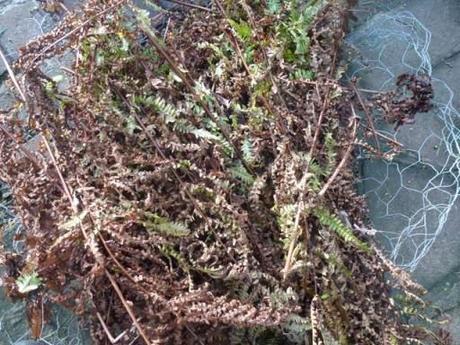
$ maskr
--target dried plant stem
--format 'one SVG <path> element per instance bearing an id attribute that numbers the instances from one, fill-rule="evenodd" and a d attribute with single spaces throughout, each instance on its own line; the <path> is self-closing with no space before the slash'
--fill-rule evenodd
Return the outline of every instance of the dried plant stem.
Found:
<path id="1" fill-rule="evenodd" d="M 97 312 L 96 315 L 103 329 L 111 344 L 115 344 L 120 340 L 122 339 L 124 335 L 128 332 L 129 329 L 127 329 L 121 333 L 116 337 L 113 337 L 113 336 L 108 328 L 99 312 Z"/>
<path id="2" fill-rule="evenodd" d="M 12 81 L 15 87 L 19 93 L 23 102 L 25 103 L 26 102 L 26 98 L 24 93 L 21 88 L 4 54 L 2 50 L 0 48 L 0 57 L 3 62 Z"/>
<path id="3" fill-rule="evenodd" d="M 113 277 L 107 269 L 104 269 L 104 272 L 113 287 L 124 307 L 131 319 L 133 323 L 146 345 L 150 345 L 151 343 L 140 325 L 131 308 L 124 297 L 123 294 L 114 278 Z"/>
<path id="4" fill-rule="evenodd" d="M 319 193 L 318 192 L 318 197 L 323 197 L 329 188 L 340 172 L 344 167 L 348 160 L 351 154 L 354 144 L 356 138 L 357 122 L 358 121 L 355 117 L 353 120 L 353 127 L 352 138 L 350 143 L 345 153 L 340 162 L 337 166 L 334 172 L 330 177 Z"/>
<path id="5" fill-rule="evenodd" d="M 128 279 L 136 285 L 140 285 L 138 283 L 116 258 L 113 254 L 106 242 L 102 234 L 99 231 L 98 236 L 105 249 L 110 257 L 116 265 L 125 274 Z M 142 292 L 147 292 L 140 286 L 139 287 L 144 291 Z"/>
<path id="6" fill-rule="evenodd" d="M 148 338 L 140 325 L 137 320 L 131 308 L 125 299 L 118 285 L 113 277 L 108 270 L 104 267 L 104 272 L 118 296 L 124 307 L 131 319 L 136 328 L 143 339 L 146 345 L 150 345 L 150 342 Z M 44 136 L 44 142 L 47 149 L 51 157 L 52 162 L 57 172 L 66 195 L 69 200 L 70 204 L 75 215 L 79 214 L 78 213 L 78 209 L 74 202 L 69 188 L 62 174 L 49 144 L 46 138 Z M 97 263 L 103 265 L 98 254 L 94 249 L 95 245 L 86 232 L 80 221 L 80 228 L 86 240 L 90 242 L 89 244 Z"/>
<path id="7" fill-rule="evenodd" d="M 396 140 L 377 131 L 376 130 L 375 134 L 380 137 L 384 139 L 398 147 L 403 148 L 404 146 L 404 145 Z M 363 127 L 365 127 L 364 124 Z M 360 124 L 361 126 L 361 123 Z"/>
<path id="8" fill-rule="evenodd" d="M 61 42 L 74 34 L 90 23 L 94 20 L 100 17 L 115 8 L 119 6 L 124 2 L 127 0 L 120 0 L 111 6 L 105 9 L 92 17 L 91 17 L 55 41 L 46 47 L 32 60 L 32 64 L 41 58 L 46 52 L 50 50 Z"/>
<path id="9" fill-rule="evenodd" d="M 212 9 L 192 3 L 179 0 L 168 0 L 166 1 L 170 2 L 183 6 L 195 9 L 199 9 L 208 12 L 213 12 Z"/>
<path id="10" fill-rule="evenodd" d="M 65 181 L 60 169 L 58 165 L 52 150 L 45 136 L 42 136 L 46 148 L 49 154 L 60 180 L 65 193 L 68 199 L 74 213 L 78 215 L 78 209 L 74 202 L 73 201 L 72 194 L 66 182 Z"/>
<path id="11" fill-rule="evenodd" d="M 287 276 L 288 276 L 291 269 L 294 251 L 299 237 L 301 232 L 299 229 L 300 219 L 303 212 L 305 208 L 304 196 L 303 192 L 305 188 L 308 179 L 310 162 L 316 149 L 316 145 L 319 138 L 320 133 L 322 124 L 324 117 L 329 101 L 330 88 L 328 88 L 326 94 L 321 111 L 319 115 L 312 143 L 309 150 L 307 166 L 306 165 L 305 171 L 299 184 L 300 199 L 297 206 L 296 214 L 294 224 L 294 233 L 293 238 L 289 246 L 285 264 L 283 271 L 283 280 L 286 280 Z M 317 92 L 320 96 L 317 85 Z"/>
<path id="12" fill-rule="evenodd" d="M 357 97 L 360 104 L 363 109 L 364 112 L 369 126 L 377 146 L 377 150 L 380 152 L 381 150 L 379 141 L 377 137 L 377 131 L 374 125 L 374 123 L 372 117 L 368 108 L 361 96 L 360 92 L 359 91 L 354 83 L 351 83 L 352 88 Z"/>

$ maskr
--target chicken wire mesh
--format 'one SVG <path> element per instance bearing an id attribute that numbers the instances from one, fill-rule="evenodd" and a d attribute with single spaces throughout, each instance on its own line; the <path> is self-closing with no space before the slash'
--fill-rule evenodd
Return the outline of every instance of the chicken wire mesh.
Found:
<path id="1" fill-rule="evenodd" d="M 460 133 L 457 127 L 459 114 L 453 106 L 454 94 L 451 88 L 443 81 L 433 77 L 434 107 L 430 113 L 417 115 L 415 124 L 404 126 L 397 130 L 388 126 L 377 113 L 373 118 L 380 133 L 395 140 L 403 145 L 403 151 L 391 160 L 378 158 L 362 149 L 358 157 L 361 175 L 359 186 L 367 198 L 373 223 L 392 260 L 398 265 L 413 271 L 428 252 L 441 233 L 460 193 L 458 170 L 459 166 L 459 143 Z M 371 97 L 375 92 L 393 89 L 397 78 L 403 73 L 432 76 L 432 64 L 429 52 L 432 36 L 430 31 L 411 12 L 403 10 L 391 10 L 373 15 L 347 38 L 350 68 L 349 79 L 358 78 L 361 92 Z M 360 10 L 376 9 L 375 3 L 362 1 Z"/>
<path id="2" fill-rule="evenodd" d="M 0 296 L 0 345 L 39 345 L 83 345 L 90 344 L 88 332 L 81 324 L 79 319 L 73 314 L 61 307 L 55 306 L 52 307 L 52 316 L 47 324 L 42 327 L 40 337 L 34 341 L 29 340 L 32 338 L 31 330 L 28 323 L 25 302 L 11 301 Z M 19 240 L 22 229 L 20 223 L 11 210 L 11 206 L 9 202 L 9 189 L 4 185 L 0 185 L 0 227 L 2 230 L 4 248 L 13 253 L 20 253 L 23 249 L 23 241 Z M 1 290 L 0 294 L 4 294 Z"/>

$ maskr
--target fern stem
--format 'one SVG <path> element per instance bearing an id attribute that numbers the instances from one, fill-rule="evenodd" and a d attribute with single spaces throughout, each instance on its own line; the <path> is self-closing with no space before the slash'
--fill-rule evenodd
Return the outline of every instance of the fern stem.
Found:
<path id="1" fill-rule="evenodd" d="M 310 147 L 307 164 L 305 171 L 300 182 L 299 191 L 300 195 L 299 196 L 300 199 L 298 203 L 295 220 L 294 227 L 294 234 L 293 239 L 289 247 L 283 272 L 283 279 L 286 280 L 292 265 L 293 254 L 297 243 L 297 240 L 300 235 L 300 231 L 298 231 L 300 220 L 301 213 L 304 208 L 304 197 L 303 190 L 305 189 L 309 174 L 310 163 L 315 152 L 316 148 L 316 144 L 319 138 L 321 127 L 328 104 L 329 100 L 330 87 L 328 87 L 321 111 L 319 115 L 315 131 L 314 137 L 312 143 Z M 318 85 L 316 85 L 316 89 L 318 93 L 318 96 L 320 96 L 319 92 Z"/>
<path id="2" fill-rule="evenodd" d="M 338 166 L 336 168 L 334 172 L 330 177 L 326 183 L 318 194 L 318 197 L 323 197 L 331 185 L 345 165 L 348 160 L 349 157 L 354 146 L 354 142 L 356 137 L 357 124 L 358 122 L 357 118 L 353 118 L 353 127 L 352 140 L 347 149 L 347 150 Z M 353 107 L 353 105 L 350 106 Z"/>
<path id="3" fill-rule="evenodd" d="M 294 223 L 294 234 L 292 240 L 289 245 L 288 252 L 286 259 L 285 265 L 283 271 L 283 280 L 286 280 L 289 273 L 291 269 L 292 265 L 293 256 L 297 241 L 301 234 L 301 231 L 298 231 L 300 222 L 301 212 L 304 207 L 304 203 L 305 202 L 301 201 L 298 206 Z M 306 221 L 305 228 L 306 233 L 308 233 L 308 224 Z M 305 248 L 305 251 L 307 251 L 307 248 Z"/>
<path id="4" fill-rule="evenodd" d="M 187 2 L 179 0 L 167 0 L 167 1 L 186 7 L 191 7 L 189 8 L 199 9 L 208 12 L 213 12 L 212 9 L 202 6 L 194 4 L 193 2 Z"/>

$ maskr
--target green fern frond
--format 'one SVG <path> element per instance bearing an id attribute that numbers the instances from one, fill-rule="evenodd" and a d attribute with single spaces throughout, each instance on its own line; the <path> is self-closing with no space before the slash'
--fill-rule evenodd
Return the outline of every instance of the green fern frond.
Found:
<path id="1" fill-rule="evenodd" d="M 293 80 L 313 80 L 315 76 L 314 72 L 310 70 L 306 69 L 297 69 L 292 73 L 290 75 L 290 79 Z"/>
<path id="2" fill-rule="evenodd" d="M 285 322 L 283 326 L 283 333 L 292 343 L 297 344 L 302 344 L 305 340 L 305 333 L 311 329 L 311 322 L 307 318 L 294 314 L 292 314 Z"/>
<path id="3" fill-rule="evenodd" d="M 238 22 L 234 20 L 230 19 L 229 20 L 230 25 L 238 37 L 244 42 L 251 38 L 252 32 L 252 30 L 250 26 L 247 22 L 243 21 L 242 20 Z"/>
<path id="4" fill-rule="evenodd" d="M 37 289 L 41 286 L 43 280 L 39 277 L 37 272 L 33 272 L 29 274 L 24 274 L 17 278 L 16 283 L 19 292 L 24 294 Z"/>
<path id="5" fill-rule="evenodd" d="M 272 14 L 276 14 L 280 12 L 281 8 L 281 5 L 280 0 L 268 0 L 267 3 L 267 8 L 268 12 Z"/>
<path id="6" fill-rule="evenodd" d="M 186 260 L 181 253 L 172 246 L 167 244 L 163 244 L 165 245 L 160 246 L 159 249 L 162 254 L 171 261 L 172 259 L 176 261 L 179 266 L 185 271 L 189 271 L 190 270 L 190 266 L 188 262 Z"/>
<path id="7" fill-rule="evenodd" d="M 229 170 L 232 176 L 237 179 L 241 181 L 246 185 L 249 187 L 252 186 L 255 180 L 254 178 L 246 169 L 242 164 L 237 164 L 239 165 L 233 165 L 235 166 L 229 168 Z"/>
<path id="8" fill-rule="evenodd" d="M 170 104 L 165 100 L 159 96 L 136 96 L 135 101 L 136 105 L 140 105 L 152 108 L 162 116 L 166 124 L 173 123 L 176 121 L 179 116 L 178 110 L 171 104 Z"/>
<path id="9" fill-rule="evenodd" d="M 313 212 L 319 221 L 321 225 L 335 232 L 346 242 L 350 243 L 354 245 L 358 248 L 364 251 L 368 251 L 369 249 L 367 245 L 356 237 L 353 233 L 351 229 L 344 225 L 339 218 L 328 210 L 321 207 L 316 207 Z"/>
<path id="10" fill-rule="evenodd" d="M 179 116 L 178 112 L 174 106 L 168 103 L 162 98 L 158 96 L 154 98 L 153 99 L 151 103 L 151 104 L 157 112 L 159 112 L 163 117 L 166 124 L 175 122 L 176 120 Z"/>
<path id="11" fill-rule="evenodd" d="M 321 9 L 324 5 L 324 1 L 320 0 L 313 4 L 305 6 L 305 7 L 301 15 L 301 20 L 303 24 L 303 25 L 310 26 L 317 16 L 317 15 Z"/>
<path id="12" fill-rule="evenodd" d="M 279 210 L 279 214 L 277 218 L 278 223 L 282 236 L 284 244 L 285 249 L 289 248 L 290 244 L 293 240 L 295 236 L 294 231 L 295 217 L 297 209 L 296 204 L 288 204 L 282 206 Z"/>
<path id="13" fill-rule="evenodd" d="M 185 134 L 186 133 L 192 133 L 196 128 L 186 120 L 184 119 L 178 119 L 173 125 L 173 130 L 177 132 Z"/>
<path id="14" fill-rule="evenodd" d="M 286 255 L 288 256 L 289 251 L 292 244 L 297 241 L 298 235 L 298 230 L 295 226 L 295 220 L 298 206 L 295 204 L 286 204 L 279 208 L 277 220 L 281 235 L 281 238 Z M 297 259 L 301 254 L 304 248 L 302 243 L 296 243 L 292 252 L 292 267 L 296 266 Z"/>
<path id="15" fill-rule="evenodd" d="M 324 170 L 317 162 L 312 160 L 309 164 L 309 171 L 310 175 L 307 183 L 308 187 L 311 191 L 318 192 L 320 191 L 322 186 L 321 182 L 321 178 L 324 174 Z"/>
<path id="16" fill-rule="evenodd" d="M 332 133 L 328 132 L 325 137 L 325 143 L 324 143 L 326 158 L 325 175 L 329 176 L 335 168 L 336 164 L 337 149 L 336 147 L 337 145 Z"/>
<path id="17" fill-rule="evenodd" d="M 160 234 L 175 237 L 184 237 L 190 235 L 190 230 L 184 224 L 177 222 L 173 222 L 166 218 L 150 212 L 144 212 L 144 218 L 145 218 L 142 222 L 145 228 L 149 231 L 160 233 Z"/>
<path id="18" fill-rule="evenodd" d="M 243 158 L 246 162 L 250 164 L 254 162 L 255 160 L 254 150 L 253 145 L 250 139 L 249 138 L 245 138 L 243 142 L 242 147 Z"/>
<path id="19" fill-rule="evenodd" d="M 200 129 L 195 129 L 190 132 L 195 135 L 198 139 L 199 138 L 211 141 L 217 143 L 219 146 L 227 156 L 232 157 L 233 155 L 233 146 L 221 135 L 216 133 L 212 133 L 212 132 L 204 128 L 198 128 Z"/>

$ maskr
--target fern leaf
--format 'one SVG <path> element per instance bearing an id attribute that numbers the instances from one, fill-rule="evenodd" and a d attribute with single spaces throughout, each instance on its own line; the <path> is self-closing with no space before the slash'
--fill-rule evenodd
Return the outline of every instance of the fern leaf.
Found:
<path id="1" fill-rule="evenodd" d="M 29 274 L 24 274 L 17 278 L 16 283 L 19 292 L 24 294 L 37 289 L 41 286 L 42 282 L 42 280 L 38 275 L 38 273 L 34 272 L 33 272 Z"/>
<path id="2" fill-rule="evenodd" d="M 325 138 L 325 142 L 324 147 L 325 145 L 326 160 L 325 175 L 328 175 L 327 176 L 331 174 L 336 165 L 336 154 L 337 156 L 336 147 L 336 142 L 333 137 L 331 132 L 330 134 L 330 132 L 326 134 Z"/>
<path id="3" fill-rule="evenodd" d="M 308 185 L 309 189 L 315 192 L 319 192 L 321 189 L 321 181 L 320 179 L 323 174 L 324 176 L 324 171 L 317 162 L 316 162 L 312 160 L 310 162 L 309 169 L 310 173 L 311 173 L 308 180 Z"/>
<path id="4" fill-rule="evenodd" d="M 203 128 L 198 128 L 200 129 L 195 129 L 190 132 L 195 135 L 198 138 L 200 138 L 215 142 L 223 149 L 223 152 L 229 156 L 233 156 L 233 149 L 232 145 L 219 134 L 215 134 Z"/>
<path id="5" fill-rule="evenodd" d="M 295 52 L 297 55 L 304 55 L 308 53 L 310 45 L 310 41 L 308 37 L 307 36 L 303 34 L 304 35 L 296 35 L 295 38 L 295 43 L 296 47 Z"/>
<path id="6" fill-rule="evenodd" d="M 176 120 L 179 116 L 177 111 L 174 106 L 168 103 L 162 98 L 158 96 L 153 99 L 151 104 L 153 105 L 156 111 L 157 111 L 163 116 L 164 120 L 167 124 L 175 122 Z"/>
<path id="7" fill-rule="evenodd" d="M 234 20 L 230 19 L 229 20 L 230 25 L 235 32 L 238 37 L 243 41 L 247 41 L 251 37 L 252 33 L 252 30 L 250 26 L 247 22 L 242 21 L 238 22 Z"/>
<path id="8" fill-rule="evenodd" d="M 249 173 L 248 172 L 242 164 L 239 164 L 234 166 L 229 169 L 233 177 L 240 180 L 245 184 L 251 187 L 255 180 L 253 176 Z"/>
<path id="9" fill-rule="evenodd" d="M 252 142 L 247 138 L 245 138 L 243 142 L 242 147 L 243 158 L 246 162 L 251 164 L 252 163 L 255 161 L 254 150 Z"/>
<path id="10" fill-rule="evenodd" d="M 290 79 L 295 80 L 310 80 L 314 79 L 314 75 L 315 76 L 313 71 L 306 69 L 297 69 L 290 75 Z"/>
<path id="11" fill-rule="evenodd" d="M 267 6 L 268 12 L 272 14 L 276 14 L 280 12 L 281 6 L 280 0 L 268 0 L 267 2 Z"/>
<path id="12" fill-rule="evenodd" d="M 368 251 L 369 249 L 367 245 L 356 237 L 353 233 L 351 229 L 344 225 L 341 221 L 336 215 L 332 214 L 328 210 L 324 208 L 319 207 L 314 209 L 314 214 L 318 219 L 321 225 L 332 230 L 338 234 L 344 241 L 350 243 L 354 245 L 358 248 L 364 251 Z"/>
<path id="13" fill-rule="evenodd" d="M 285 249 L 289 248 L 290 244 L 293 240 L 295 236 L 295 229 L 294 229 L 296 209 L 297 211 L 296 204 L 288 204 L 282 206 L 279 211 L 278 222 L 279 227 L 282 235 Z"/>
<path id="14" fill-rule="evenodd" d="M 81 223 L 85 218 L 88 213 L 86 210 L 73 217 L 59 227 L 65 230 L 70 230 L 77 226 L 78 225 L 82 224 Z"/>
<path id="15" fill-rule="evenodd" d="M 144 97 L 146 96 L 138 96 L 135 100 L 136 104 L 145 106 L 153 108 L 156 112 L 160 114 L 164 120 L 166 124 L 173 123 L 179 118 L 179 113 L 177 109 L 173 105 L 168 103 L 168 102 L 159 96 L 154 97 L 152 96 Z"/>
<path id="16" fill-rule="evenodd" d="M 176 237 L 184 237 L 189 235 L 190 231 L 184 224 L 177 222 L 173 222 L 166 218 L 150 212 L 145 212 L 144 215 L 146 219 L 142 223 L 148 231 L 157 232 L 164 235 Z"/>

